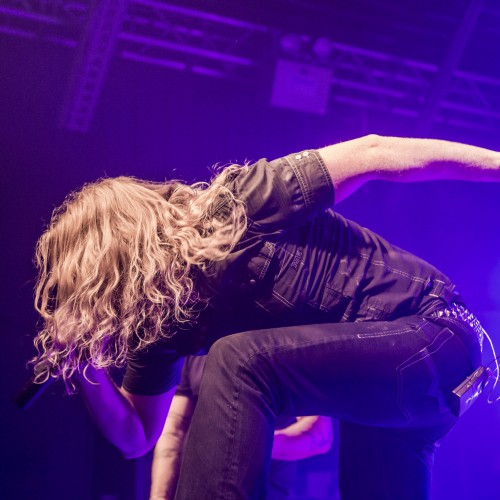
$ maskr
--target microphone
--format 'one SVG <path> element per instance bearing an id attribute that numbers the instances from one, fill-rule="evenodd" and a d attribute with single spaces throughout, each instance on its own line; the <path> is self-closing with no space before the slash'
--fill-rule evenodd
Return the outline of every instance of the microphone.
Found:
<path id="1" fill-rule="evenodd" d="M 32 405 L 36 399 L 38 399 L 41 395 L 55 380 L 54 378 L 50 377 L 43 383 L 39 383 L 35 382 L 35 375 L 34 375 L 28 379 L 21 389 L 17 392 L 13 399 L 14 404 L 23 411 Z"/>

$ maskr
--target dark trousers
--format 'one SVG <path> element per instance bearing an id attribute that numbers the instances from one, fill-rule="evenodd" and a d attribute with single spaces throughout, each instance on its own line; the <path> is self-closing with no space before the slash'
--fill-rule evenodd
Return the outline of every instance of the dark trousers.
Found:
<path id="1" fill-rule="evenodd" d="M 264 499 L 276 415 L 325 415 L 340 418 L 340 486 L 342 499 L 425 499 L 429 497 L 430 475 L 436 442 L 452 428 L 457 419 L 450 413 L 448 401 L 452 390 L 481 364 L 480 346 L 474 333 L 458 319 L 442 318 L 437 320 L 415 315 L 388 322 L 366 322 L 310 325 L 245 332 L 220 339 L 211 348 L 185 454 L 176 498 L 183 500 L 202 499 Z"/>

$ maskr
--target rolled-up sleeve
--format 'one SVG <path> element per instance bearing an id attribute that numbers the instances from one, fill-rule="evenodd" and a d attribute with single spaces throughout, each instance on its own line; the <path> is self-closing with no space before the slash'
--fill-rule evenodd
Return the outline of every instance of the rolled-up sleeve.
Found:
<path id="1" fill-rule="evenodd" d="M 251 227 L 262 232 L 272 232 L 291 227 L 296 227 L 304 224 L 317 215 L 332 207 L 334 203 L 334 187 L 325 165 L 320 155 L 314 149 L 293 154 L 269 162 L 264 159 L 243 169 L 234 179 L 233 189 L 237 197 L 246 203 L 247 213 Z"/>

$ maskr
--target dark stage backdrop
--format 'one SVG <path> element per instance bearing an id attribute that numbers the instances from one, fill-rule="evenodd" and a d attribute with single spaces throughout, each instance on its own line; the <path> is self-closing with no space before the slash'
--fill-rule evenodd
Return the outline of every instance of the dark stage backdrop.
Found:
<path id="1" fill-rule="evenodd" d="M 101 176 L 124 174 L 158 180 L 174 177 L 190 181 L 209 179 L 209 165 L 277 157 L 298 150 L 320 146 L 371 132 L 395 135 L 413 135 L 414 124 L 405 119 L 368 112 L 362 114 L 335 104 L 324 117 L 275 108 L 269 106 L 273 73 L 245 82 L 234 82 L 116 60 L 112 64 L 88 134 L 80 134 L 58 129 L 57 120 L 73 54 L 68 48 L 27 43 L 0 37 L 1 71 L 0 75 L 1 257 L 1 367 L 2 373 L 0 497 L 8 499 L 74 500 L 144 498 L 141 492 L 147 487 L 148 461 L 124 461 L 97 436 L 79 396 L 66 397 L 57 383 L 30 409 L 21 413 L 9 400 L 28 374 L 24 363 L 33 354 L 32 339 L 38 322 L 32 306 L 34 270 L 32 264 L 34 245 L 55 206 L 59 205 L 68 191 Z M 337 207 L 340 212 L 381 233 L 391 241 L 426 258 L 451 276 L 500 346 L 500 237 L 497 225 L 500 208 L 500 185 L 439 182 L 416 185 L 369 184 Z M 497 499 L 494 489 L 500 476 L 500 464 L 498 423 L 500 406 L 489 406 L 482 402 L 475 406 L 444 441 L 437 455 L 434 487 L 437 499 Z M 298 495 L 302 498 L 324 498 L 335 495 L 335 473 L 329 470 L 336 460 L 333 451 L 329 456 L 303 463 Z M 499 149 L 499 143 L 475 134 L 435 128 L 431 135 Z"/>

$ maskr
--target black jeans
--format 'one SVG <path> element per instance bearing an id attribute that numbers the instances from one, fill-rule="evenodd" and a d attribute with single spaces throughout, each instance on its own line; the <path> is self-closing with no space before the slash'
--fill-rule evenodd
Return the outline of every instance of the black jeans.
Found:
<path id="1" fill-rule="evenodd" d="M 217 341 L 210 350 L 199 400 L 192 422 L 176 499 L 264 499 L 276 415 L 327 415 L 340 419 L 340 486 L 343 499 L 424 499 L 429 497 L 430 474 L 436 442 L 452 428 L 456 420 L 449 410 L 448 399 L 452 389 L 480 365 L 481 355 L 478 340 L 466 323 L 450 318 L 433 319 L 420 316 L 411 316 L 391 321 L 310 325 L 253 331 L 228 336 Z"/>

